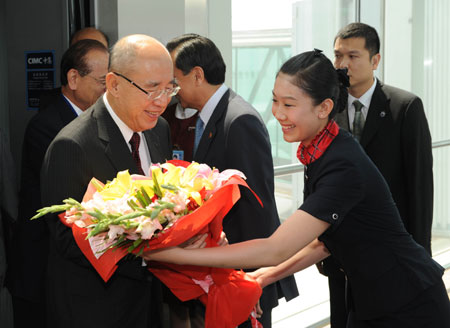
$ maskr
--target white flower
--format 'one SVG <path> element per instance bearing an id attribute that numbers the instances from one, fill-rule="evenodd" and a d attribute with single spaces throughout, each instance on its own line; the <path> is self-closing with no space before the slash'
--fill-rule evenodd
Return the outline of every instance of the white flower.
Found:
<path id="1" fill-rule="evenodd" d="M 152 219 L 148 219 L 146 220 L 140 224 L 136 230 L 136 232 L 141 234 L 141 238 L 144 239 L 151 239 L 151 238 L 156 230 L 162 230 L 163 228 L 157 219 L 153 220 Z"/>
<path id="2" fill-rule="evenodd" d="M 122 226 L 118 225 L 110 225 L 109 227 L 108 236 L 110 240 L 114 240 L 119 236 L 123 234 L 125 230 Z"/>

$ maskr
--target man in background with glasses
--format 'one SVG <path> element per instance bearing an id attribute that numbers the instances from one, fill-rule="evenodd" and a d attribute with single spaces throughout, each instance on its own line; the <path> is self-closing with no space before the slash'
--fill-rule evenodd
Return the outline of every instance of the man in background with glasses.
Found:
<path id="1" fill-rule="evenodd" d="M 87 27 L 76 31 L 70 38 L 70 47 L 79 41 L 87 39 L 99 41 L 101 43 L 109 50 L 109 38 L 104 32 L 99 29 L 92 27 Z M 60 87 L 49 90 L 42 91 L 39 98 L 39 109 L 45 108 L 51 103 L 55 102 L 55 98 L 60 98 L 61 89 Z"/>
<path id="2" fill-rule="evenodd" d="M 45 327 L 45 274 L 47 265 L 49 234 L 45 220 L 38 220 L 30 221 L 36 210 L 42 207 L 40 195 L 40 172 L 45 153 L 51 142 L 61 129 L 92 105 L 105 92 L 105 77 L 108 71 L 109 54 L 107 48 L 100 42 L 90 39 L 80 41 L 71 46 L 63 55 L 60 66 L 61 76 L 61 88 L 52 96 L 51 101 L 34 116 L 29 122 L 25 133 L 23 147 L 19 212 L 19 220 L 14 230 L 13 250 L 14 254 L 8 275 L 8 284 L 13 295 L 15 322 L 15 328 L 34 326 L 39 327 Z M 33 255 L 29 256 L 29 249 L 33 249 Z"/>
<path id="3" fill-rule="evenodd" d="M 130 35 L 119 40 L 112 49 L 111 54 L 109 72 L 106 76 L 106 92 L 93 106 L 63 129 L 49 147 L 42 168 L 42 193 L 43 205 L 57 204 L 69 196 L 81 200 L 91 178 L 95 177 L 103 182 L 113 179 L 119 171 L 127 170 L 132 174 L 147 174 L 150 163 L 161 163 L 171 158 L 170 132 L 167 122 L 160 117 L 172 97 L 178 90 L 174 80 L 172 62 L 169 54 L 161 43 L 147 35 Z M 50 249 L 48 277 L 47 305 L 49 310 L 48 327 L 119 327 L 139 328 L 160 327 L 160 307 L 159 283 L 142 263 L 142 259 L 130 256 L 121 260 L 116 271 L 106 284 L 77 247 L 70 228 L 65 227 L 55 215 L 47 219 L 50 229 Z"/>

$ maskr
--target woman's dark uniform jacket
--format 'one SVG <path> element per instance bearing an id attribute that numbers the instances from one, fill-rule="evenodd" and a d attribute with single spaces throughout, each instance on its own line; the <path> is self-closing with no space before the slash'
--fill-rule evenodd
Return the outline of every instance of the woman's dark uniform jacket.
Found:
<path id="1" fill-rule="evenodd" d="M 444 269 L 433 260 L 422 247 L 418 245 L 406 231 L 385 181 L 376 167 L 349 133 L 341 129 L 323 156 L 305 168 L 305 177 L 304 202 L 300 208 L 317 218 L 332 225 L 319 237 L 345 272 L 348 280 L 350 296 L 347 300 L 357 319 L 369 320 L 389 313 L 393 313 L 412 301 L 424 290 L 440 282 Z"/>

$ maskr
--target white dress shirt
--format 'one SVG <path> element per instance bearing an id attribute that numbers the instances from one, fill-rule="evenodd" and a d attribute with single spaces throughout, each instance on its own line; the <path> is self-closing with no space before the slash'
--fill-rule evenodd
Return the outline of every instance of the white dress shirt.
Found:
<path id="1" fill-rule="evenodd" d="M 356 98 L 350 94 L 348 94 L 348 101 L 347 105 L 348 109 L 348 114 L 350 130 L 353 132 L 353 123 L 355 115 L 355 107 L 353 104 L 354 101 L 357 100 L 363 105 L 361 112 L 364 118 L 365 121 L 367 117 L 370 104 L 376 85 L 377 81 L 377 80 L 374 76 L 374 81 L 372 85 L 360 98 Z"/>
<path id="2" fill-rule="evenodd" d="M 218 103 L 228 89 L 228 87 L 223 84 L 222 84 L 210 98 L 201 110 L 199 116 L 202 120 L 204 124 L 204 127 L 206 127 L 208 122 L 214 111 Z"/>
<path id="3" fill-rule="evenodd" d="M 132 129 L 131 129 L 119 118 L 110 105 L 108 101 L 105 93 L 103 96 L 103 100 L 108 111 L 111 116 L 116 124 L 119 128 L 130 151 L 132 151 L 131 146 L 129 142 L 134 132 Z M 139 153 L 142 168 L 146 176 L 149 176 L 149 168 L 151 163 L 151 159 L 145 137 L 142 132 L 138 132 L 139 136 L 140 136 Z"/>

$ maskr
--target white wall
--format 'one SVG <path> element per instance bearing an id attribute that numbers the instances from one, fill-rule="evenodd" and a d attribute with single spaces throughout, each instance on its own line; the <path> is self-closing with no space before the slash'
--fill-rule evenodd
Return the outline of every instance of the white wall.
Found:
<path id="1" fill-rule="evenodd" d="M 388 84 L 393 85 L 399 88 L 411 91 L 412 87 L 411 83 L 412 79 L 412 57 L 411 53 L 412 47 L 412 0 L 385 0 L 385 23 L 384 44 L 384 82 Z"/>
<path id="2" fill-rule="evenodd" d="M 231 86 L 232 49 L 231 36 L 231 0 L 171 0 L 167 1 L 161 0 L 118 0 L 118 34 L 119 38 L 129 34 L 142 33 L 152 36 L 159 40 L 165 44 L 172 38 L 185 33 L 196 33 L 208 37 L 217 45 L 221 52 L 227 66 L 226 83 Z"/>
<path id="3" fill-rule="evenodd" d="M 118 0 L 118 38 L 131 34 L 146 34 L 154 37 L 165 44 L 173 37 L 184 33 L 184 0 L 157 1 L 139 0 Z"/>

